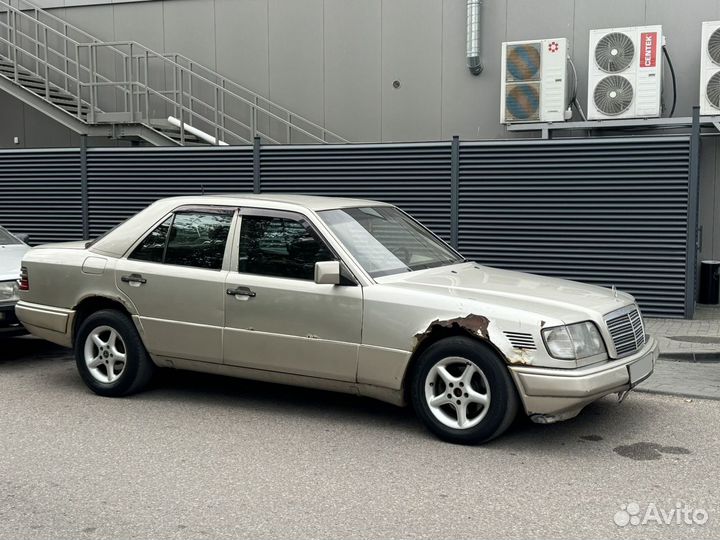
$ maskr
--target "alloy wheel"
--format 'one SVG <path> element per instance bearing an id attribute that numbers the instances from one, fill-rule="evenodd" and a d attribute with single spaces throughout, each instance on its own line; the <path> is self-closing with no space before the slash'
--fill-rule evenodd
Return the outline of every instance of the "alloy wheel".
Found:
<path id="1" fill-rule="evenodd" d="M 89 372 L 96 381 L 107 384 L 117 381 L 125 371 L 127 359 L 127 351 L 124 341 L 117 331 L 109 326 L 99 326 L 91 331 L 86 338 L 84 350 L 84 359 Z"/>
<path id="2" fill-rule="evenodd" d="M 445 426 L 456 429 L 469 429 L 479 424 L 485 417 L 488 411 L 491 397 L 489 385 L 486 377 L 482 370 L 474 363 L 462 357 L 448 357 L 437 362 L 429 371 L 425 380 L 425 396 L 426 402 L 432 415 Z"/>

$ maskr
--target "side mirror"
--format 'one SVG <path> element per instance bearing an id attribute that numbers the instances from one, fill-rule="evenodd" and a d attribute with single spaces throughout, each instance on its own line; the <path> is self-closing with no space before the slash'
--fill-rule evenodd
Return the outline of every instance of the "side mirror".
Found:
<path id="1" fill-rule="evenodd" d="M 340 266 L 340 261 L 325 261 L 315 263 L 315 270 L 314 277 L 315 283 L 320 284 L 339 285 L 341 281 Z"/>
<path id="2" fill-rule="evenodd" d="M 30 235 L 27 233 L 19 233 L 14 235 L 23 242 L 27 244 L 29 244 L 30 240 Z"/>

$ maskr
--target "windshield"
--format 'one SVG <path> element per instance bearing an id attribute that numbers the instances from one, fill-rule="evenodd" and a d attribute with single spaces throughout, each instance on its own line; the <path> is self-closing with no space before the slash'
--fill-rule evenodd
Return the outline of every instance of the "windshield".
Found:
<path id="1" fill-rule="evenodd" d="M 381 206 L 338 209 L 319 212 L 320 217 L 343 243 L 355 258 L 372 277 L 376 277 L 458 263 L 464 260 L 448 246 L 436 238 L 423 227 L 396 208 Z"/>
<path id="2" fill-rule="evenodd" d="M 0 245 L 10 245 L 21 244 L 20 240 L 16 238 L 12 235 L 6 230 L 0 226 Z"/>

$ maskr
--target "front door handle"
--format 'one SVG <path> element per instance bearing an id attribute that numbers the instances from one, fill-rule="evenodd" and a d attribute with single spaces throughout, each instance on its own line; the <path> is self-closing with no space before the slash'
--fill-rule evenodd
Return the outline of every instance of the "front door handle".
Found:
<path id="1" fill-rule="evenodd" d="M 134 273 L 129 275 L 121 276 L 121 281 L 125 283 L 131 284 L 146 284 L 148 281 L 139 274 Z"/>
<path id="2" fill-rule="evenodd" d="M 228 295 L 236 296 L 240 296 L 255 297 L 256 293 L 249 288 L 244 286 L 239 286 L 231 290 L 230 288 L 226 291 Z"/>

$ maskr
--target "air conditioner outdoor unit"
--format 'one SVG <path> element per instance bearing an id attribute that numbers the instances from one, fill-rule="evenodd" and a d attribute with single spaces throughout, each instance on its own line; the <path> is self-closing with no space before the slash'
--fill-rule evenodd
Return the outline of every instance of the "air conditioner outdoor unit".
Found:
<path id="1" fill-rule="evenodd" d="M 502 43 L 501 69 L 503 73 L 501 91 L 502 98 L 501 109 L 501 124 L 526 122 L 556 122 L 565 120 L 565 110 L 567 106 L 567 40 L 562 38 L 508 42 Z"/>
<path id="2" fill-rule="evenodd" d="M 700 115 L 720 115 L 720 21 L 702 22 L 702 39 L 700 87 Z"/>
<path id="3" fill-rule="evenodd" d="M 662 50 L 663 40 L 661 25 L 650 26 L 591 30 L 589 44 L 588 99 L 588 119 L 605 119 L 659 117 L 661 113 L 662 67 Z"/>

